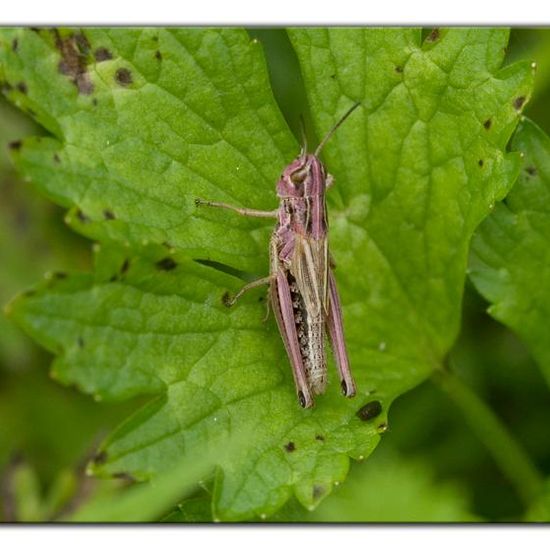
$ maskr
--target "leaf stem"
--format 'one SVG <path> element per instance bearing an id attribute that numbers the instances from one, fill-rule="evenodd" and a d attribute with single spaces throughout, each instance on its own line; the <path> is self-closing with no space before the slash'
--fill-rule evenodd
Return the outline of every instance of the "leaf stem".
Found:
<path id="1" fill-rule="evenodd" d="M 465 419 L 472 430 L 486 447 L 499 468 L 513 486 L 524 504 L 529 506 L 542 490 L 543 484 L 542 477 L 524 450 L 517 442 L 499 418 L 477 394 L 457 377 L 452 371 L 440 369 L 432 377 L 433 381 L 446 392 L 463 413 Z"/>

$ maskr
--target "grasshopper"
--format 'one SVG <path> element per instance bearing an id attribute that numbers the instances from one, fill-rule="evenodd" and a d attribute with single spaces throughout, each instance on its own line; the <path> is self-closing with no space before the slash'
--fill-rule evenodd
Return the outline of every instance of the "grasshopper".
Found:
<path id="1" fill-rule="evenodd" d="M 270 241 L 270 274 L 244 286 L 226 305 L 231 306 L 247 291 L 264 284 L 269 284 L 270 301 L 292 368 L 298 399 L 301 406 L 307 408 L 314 406 L 314 396 L 324 393 L 327 381 L 325 342 L 327 332 L 331 343 L 340 378 L 342 392 L 345 397 L 353 397 L 357 391 L 351 372 L 344 338 L 341 305 L 332 269 L 334 265 L 329 254 L 327 234 L 328 226 L 325 191 L 334 182 L 319 159 L 320 151 L 336 130 L 360 104 L 356 103 L 348 110 L 325 136 L 313 154 L 307 152 L 307 147 L 305 143 L 299 156 L 285 168 L 277 184 L 277 194 L 280 200 L 279 208 L 270 212 L 238 207 L 223 203 L 196 199 L 196 205 L 225 208 L 246 216 L 276 218 L 277 222 Z"/>

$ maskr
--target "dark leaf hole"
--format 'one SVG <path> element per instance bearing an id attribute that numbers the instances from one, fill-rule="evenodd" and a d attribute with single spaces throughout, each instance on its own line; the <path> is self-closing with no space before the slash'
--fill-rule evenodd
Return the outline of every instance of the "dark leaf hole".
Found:
<path id="1" fill-rule="evenodd" d="M 90 220 L 90 218 L 79 209 L 77 209 L 76 214 L 77 217 L 80 222 L 85 223 L 89 222 Z"/>
<path id="2" fill-rule="evenodd" d="M 96 465 L 101 465 L 106 463 L 108 458 L 107 452 L 103 450 L 99 452 L 94 456 L 93 461 Z"/>
<path id="3" fill-rule="evenodd" d="M 122 86 L 127 86 L 133 83 L 132 73 L 126 68 L 118 68 L 115 74 L 115 79 L 118 84 Z"/>
<path id="4" fill-rule="evenodd" d="M 375 418 L 381 414 L 382 410 L 382 406 L 380 401 L 375 400 L 369 402 L 363 406 L 357 411 L 356 415 L 360 420 L 364 421 L 368 421 Z"/>
<path id="5" fill-rule="evenodd" d="M 290 453 L 291 452 L 295 451 L 296 449 L 295 443 L 291 441 L 288 442 L 288 443 L 284 445 L 285 450 Z"/>
<path id="6" fill-rule="evenodd" d="M 526 97 L 524 96 L 520 96 L 516 98 L 513 103 L 514 107 L 517 111 L 521 110 L 526 100 Z"/>
<path id="7" fill-rule="evenodd" d="M 113 58 L 112 53 L 106 48 L 102 47 L 95 49 L 94 56 L 97 62 L 101 62 L 103 61 L 110 60 Z"/>
<path id="8" fill-rule="evenodd" d="M 178 266 L 177 262 L 173 259 L 169 257 L 166 257 L 156 262 L 155 266 L 156 265 L 158 269 L 165 271 L 170 271 L 174 269 Z"/>
<path id="9" fill-rule="evenodd" d="M 430 42 L 432 43 L 437 41 L 440 37 L 440 29 L 436 27 L 431 29 L 426 29 L 426 28 L 422 30 L 422 42 Z"/>

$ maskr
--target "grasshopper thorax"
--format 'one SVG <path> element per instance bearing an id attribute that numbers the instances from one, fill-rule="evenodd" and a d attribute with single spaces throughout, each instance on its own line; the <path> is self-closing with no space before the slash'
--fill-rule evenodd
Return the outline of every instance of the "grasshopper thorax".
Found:
<path id="1" fill-rule="evenodd" d="M 290 198 L 300 198 L 323 197 L 326 189 L 326 172 L 322 163 L 316 155 L 312 154 L 302 154 L 285 168 L 277 184 L 277 194 L 281 199 Z"/>

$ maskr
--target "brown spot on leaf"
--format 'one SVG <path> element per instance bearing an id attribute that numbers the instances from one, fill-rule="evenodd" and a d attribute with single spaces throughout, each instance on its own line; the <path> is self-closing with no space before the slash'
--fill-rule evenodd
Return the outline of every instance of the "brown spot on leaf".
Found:
<path id="1" fill-rule="evenodd" d="M 90 79 L 90 75 L 87 71 L 87 55 L 89 51 L 89 42 L 83 33 L 71 34 L 63 39 L 57 29 L 54 29 L 55 42 L 56 48 L 61 52 L 61 59 L 58 65 L 58 69 L 60 73 L 66 75 L 77 88 L 80 94 L 89 95 L 93 92 L 94 87 Z"/>
<path id="2" fill-rule="evenodd" d="M 521 110 L 524 104 L 526 99 L 525 96 L 520 96 L 516 98 L 513 103 L 514 107 L 517 111 Z"/>
<path id="3" fill-rule="evenodd" d="M 22 144 L 21 140 L 16 140 L 9 143 L 8 146 L 10 150 L 17 151 L 21 149 L 22 145 Z"/>
<path id="4" fill-rule="evenodd" d="M 314 485 L 313 488 L 312 495 L 314 500 L 316 500 L 320 498 L 325 492 L 325 488 L 322 486 L 318 485 Z"/>
<path id="5" fill-rule="evenodd" d="M 484 128 L 487 130 L 491 129 L 492 121 L 490 118 L 486 120 L 485 121 L 483 124 Z"/>
<path id="6" fill-rule="evenodd" d="M 92 104 L 95 106 L 99 105 L 98 104 L 98 102 L 97 98 L 94 97 L 92 100 Z"/>
<path id="7" fill-rule="evenodd" d="M 360 420 L 364 421 L 368 421 L 379 416 L 382 411 L 382 406 L 380 401 L 375 400 L 369 402 L 363 406 L 357 411 L 356 415 Z"/>
<path id="8" fill-rule="evenodd" d="M 112 54 L 108 49 L 104 47 L 100 47 L 95 50 L 94 55 L 96 61 L 98 62 L 102 62 L 107 60 L 111 60 L 113 58 Z"/>
<path id="9" fill-rule="evenodd" d="M 396 66 L 395 68 L 395 72 L 399 73 L 403 73 L 403 67 L 399 66 Z"/>
<path id="10" fill-rule="evenodd" d="M 81 209 L 77 209 L 76 214 L 77 218 L 83 223 L 86 223 L 90 221 L 90 219 L 88 216 L 83 213 Z"/>
<path id="11" fill-rule="evenodd" d="M 481 158 L 478 162 L 478 164 L 481 168 L 482 166 L 483 168 L 484 162 Z"/>
<path id="12" fill-rule="evenodd" d="M 290 452 L 294 452 L 296 449 L 294 442 L 290 441 L 288 443 L 284 445 L 285 450 L 290 453 Z"/>
<path id="13" fill-rule="evenodd" d="M 108 458 L 107 452 L 103 450 L 99 452 L 94 456 L 93 461 L 96 465 L 101 465 L 106 463 Z"/>
<path id="14" fill-rule="evenodd" d="M 114 282 L 118 280 L 119 279 L 118 274 L 114 274 L 114 276 L 113 274 L 109 280 L 109 282 Z"/>
<path id="15" fill-rule="evenodd" d="M 427 36 L 426 40 L 429 42 L 433 42 L 437 41 L 440 37 L 440 32 L 439 28 L 433 28 L 429 35 Z"/>
<path id="16" fill-rule="evenodd" d="M 53 158 L 54 162 L 59 163 L 61 162 L 59 155 L 56 152 L 53 156 Z"/>
<path id="17" fill-rule="evenodd" d="M 130 260 L 127 258 L 126 258 L 123 263 L 120 269 L 120 273 L 123 274 L 124 274 L 128 271 L 130 264 Z"/>
<path id="18" fill-rule="evenodd" d="M 529 166 L 525 168 L 525 172 L 531 176 L 535 176 L 538 174 L 537 169 L 535 166 Z"/>
<path id="19" fill-rule="evenodd" d="M 63 272 L 57 271 L 52 274 L 54 278 L 60 280 L 65 279 L 67 278 L 67 274 Z"/>
<path id="20" fill-rule="evenodd" d="M 118 84 L 122 86 L 127 86 L 132 84 L 133 80 L 132 75 L 129 69 L 125 68 L 118 68 L 115 74 L 115 79 Z"/>
<path id="21" fill-rule="evenodd" d="M 25 82 L 18 82 L 16 86 L 17 90 L 23 94 L 27 94 L 28 90 L 28 88 Z"/>
<path id="22" fill-rule="evenodd" d="M 158 49 L 155 53 L 155 56 L 157 60 L 161 61 L 162 59 L 162 55 L 160 51 Z"/>
<path id="23" fill-rule="evenodd" d="M 166 271 L 170 271 L 176 268 L 178 264 L 173 259 L 169 257 L 166 257 L 156 262 L 156 266 L 161 270 Z"/>
<path id="24" fill-rule="evenodd" d="M 319 441 L 323 441 L 325 440 L 324 436 L 323 436 L 319 434 L 318 433 L 315 437 L 315 439 Z"/>
<path id="25" fill-rule="evenodd" d="M 107 220 L 113 220 L 115 219 L 115 215 L 111 210 L 107 209 L 106 208 L 103 212 L 104 218 Z"/>
<path id="26" fill-rule="evenodd" d="M 12 48 L 13 52 L 17 52 L 18 48 L 18 39 L 16 38 L 14 38 L 12 42 Z"/>

